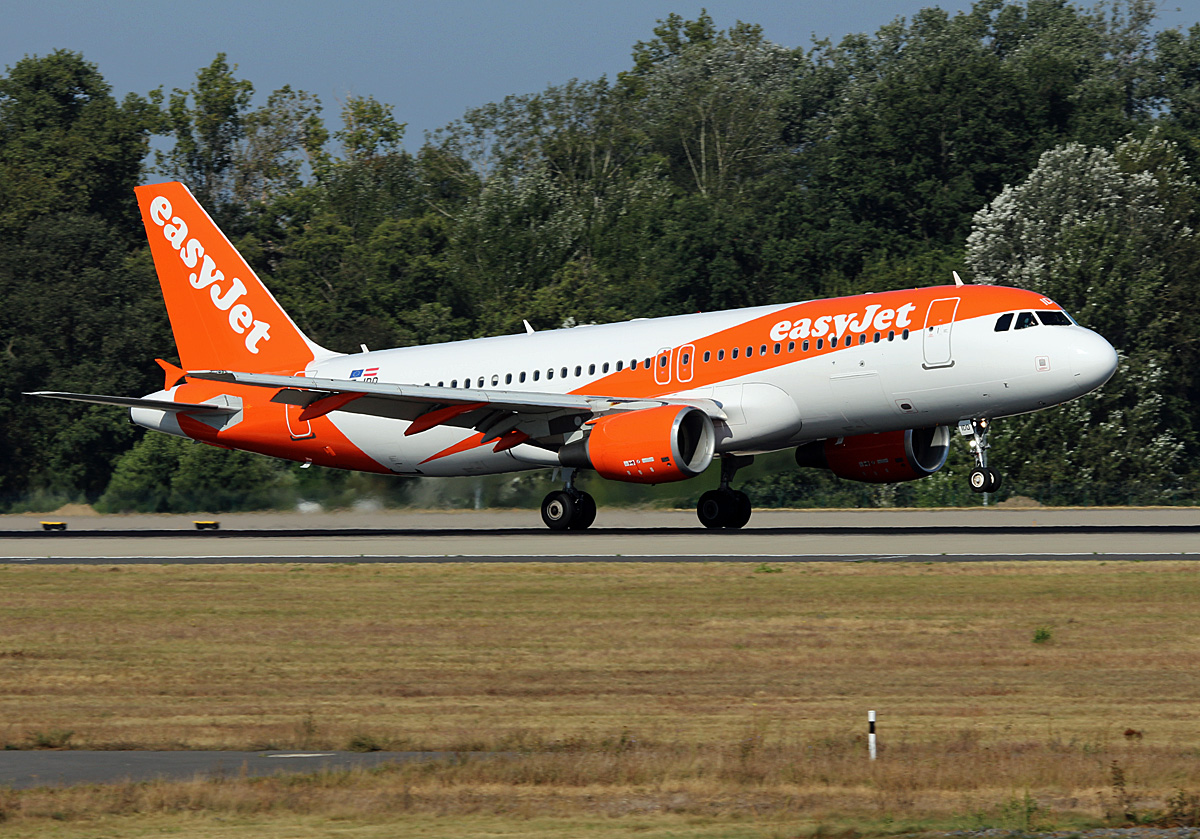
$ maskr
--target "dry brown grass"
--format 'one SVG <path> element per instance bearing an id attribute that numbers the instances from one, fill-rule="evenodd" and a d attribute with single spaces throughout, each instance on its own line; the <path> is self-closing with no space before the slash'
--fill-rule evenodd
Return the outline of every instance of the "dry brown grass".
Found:
<path id="1" fill-rule="evenodd" d="M 355 737 L 387 748 L 507 752 L 502 758 L 283 780 L 164 783 L 7 794 L 1 804 L 13 827 L 145 814 L 170 821 L 210 815 L 291 820 L 297 836 L 322 819 L 347 819 L 362 826 L 391 819 L 478 820 L 482 831 L 514 818 L 590 835 L 650 818 L 649 827 L 706 837 L 750 820 L 768 835 L 794 835 L 832 824 L 881 831 L 932 824 L 1028 826 L 1162 811 L 1175 791 L 1200 789 L 1200 726 L 1194 709 L 1200 681 L 1200 574 L 1190 563 L 787 565 L 778 574 L 750 565 L 587 565 L 0 567 L 0 743 L 18 747 L 59 742 L 90 748 L 345 748 Z M 865 713 L 880 711 L 881 760 L 865 761 Z M 1124 792 L 1114 788 L 1114 761 L 1127 779 Z"/>

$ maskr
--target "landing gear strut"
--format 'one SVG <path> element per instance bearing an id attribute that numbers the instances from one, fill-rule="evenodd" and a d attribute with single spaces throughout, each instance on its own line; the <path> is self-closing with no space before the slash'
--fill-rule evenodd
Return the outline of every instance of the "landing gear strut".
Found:
<path id="1" fill-rule="evenodd" d="M 584 530 L 591 526 L 596 517 L 597 511 L 594 499 L 587 493 L 574 487 L 575 468 L 564 469 L 566 480 L 564 490 L 550 492 L 542 501 L 541 512 L 544 523 L 552 530 Z"/>
<path id="2" fill-rule="evenodd" d="M 697 507 L 697 515 L 701 523 L 708 529 L 741 529 L 749 520 L 752 513 L 752 506 L 746 493 L 731 489 L 730 484 L 736 472 L 741 468 L 753 462 L 753 456 L 721 455 L 721 476 L 719 489 L 707 491 L 700 497 Z"/>
<path id="3" fill-rule="evenodd" d="M 977 466 L 971 470 L 968 480 L 972 491 L 979 493 L 992 493 L 999 489 L 1002 479 L 1001 473 L 987 465 L 987 451 L 989 447 L 987 437 L 990 430 L 990 420 L 986 418 L 971 420 L 962 420 L 959 424 L 960 435 L 972 437 L 968 444 Z"/>

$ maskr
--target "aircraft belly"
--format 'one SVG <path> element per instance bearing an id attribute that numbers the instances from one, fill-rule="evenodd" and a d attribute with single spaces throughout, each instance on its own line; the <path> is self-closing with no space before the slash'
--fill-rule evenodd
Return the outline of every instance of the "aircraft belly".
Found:
<path id="1" fill-rule="evenodd" d="M 740 385 L 717 387 L 717 392 L 728 391 L 728 395 L 735 395 L 731 388 L 739 388 L 735 401 L 717 398 L 730 416 L 730 422 L 717 425 L 717 451 L 730 451 L 782 443 L 798 433 L 803 424 L 801 412 L 790 395 L 780 387 L 764 382 L 748 382 Z"/>

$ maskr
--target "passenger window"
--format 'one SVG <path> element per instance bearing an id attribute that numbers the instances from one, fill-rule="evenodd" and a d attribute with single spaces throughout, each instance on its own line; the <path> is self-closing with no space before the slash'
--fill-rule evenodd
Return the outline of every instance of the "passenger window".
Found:
<path id="1" fill-rule="evenodd" d="M 604 362 L 602 366 L 602 373 L 605 374 L 609 373 L 610 366 L 609 362 Z"/>
<path id="2" fill-rule="evenodd" d="M 875 332 L 873 336 L 873 343 L 877 343 L 879 342 L 881 338 L 881 334 L 879 332 Z"/>
<path id="3" fill-rule="evenodd" d="M 578 364 L 575 368 L 574 373 L 575 377 L 580 377 L 582 373 L 582 366 Z"/>
<path id="4" fill-rule="evenodd" d="M 817 341 L 816 345 L 816 349 L 819 350 L 823 349 L 824 342 L 823 338 L 819 338 Z"/>
<path id="5" fill-rule="evenodd" d="M 731 350 L 730 357 L 732 359 L 737 359 L 739 350 L 736 347 Z"/>
<path id="6" fill-rule="evenodd" d="M 513 376 L 511 373 L 507 373 L 505 377 L 505 383 L 507 384 L 511 384 L 512 382 Z"/>
<path id="7" fill-rule="evenodd" d="M 1015 328 L 1017 330 L 1033 327 L 1038 325 L 1037 320 L 1032 312 L 1021 312 L 1017 317 Z"/>
<path id="8" fill-rule="evenodd" d="M 451 380 L 450 387 L 453 388 L 457 388 L 458 385 L 457 380 Z"/>
<path id="9" fill-rule="evenodd" d="M 753 357 L 754 354 L 752 345 L 746 348 L 746 357 L 749 358 Z"/>
<path id="10" fill-rule="evenodd" d="M 637 368 L 637 360 L 635 359 L 631 361 L 630 365 L 630 369 L 632 370 L 636 370 Z"/>
<path id="11" fill-rule="evenodd" d="M 623 370 L 623 360 L 618 360 L 616 363 L 616 371 L 619 372 Z"/>
<path id="12" fill-rule="evenodd" d="M 1071 325 L 1071 320 L 1063 311 L 1038 311 L 1037 316 L 1043 325 L 1054 326 L 1067 326 Z"/>
<path id="13" fill-rule="evenodd" d="M 594 363 L 589 365 L 588 372 L 589 375 L 595 375 L 596 366 Z"/>
<path id="14" fill-rule="evenodd" d="M 533 381 L 538 381 L 540 378 L 540 370 L 534 370 L 533 373 Z"/>
<path id="15" fill-rule="evenodd" d="M 689 362 L 690 358 L 690 354 L 685 352 L 682 356 L 681 363 L 686 366 Z"/>
<path id="16" fill-rule="evenodd" d="M 860 335 L 859 340 L 859 344 L 860 346 L 865 344 L 866 342 L 866 337 L 865 333 Z"/>
<path id="17" fill-rule="evenodd" d="M 1010 327 L 1015 313 L 1007 313 L 1000 316 L 995 324 L 994 331 L 999 332 L 1007 331 Z"/>
<path id="18" fill-rule="evenodd" d="M 718 350 L 717 360 L 720 361 L 724 360 L 725 356 L 725 350 L 723 349 Z"/>
<path id="19" fill-rule="evenodd" d="M 439 387 L 444 387 L 444 383 L 443 381 L 439 381 L 437 385 Z"/>
<path id="20" fill-rule="evenodd" d="M 644 368 L 646 369 L 650 369 L 652 365 L 651 364 L 651 360 L 649 357 L 644 360 Z"/>
<path id="21" fill-rule="evenodd" d="M 759 354 L 763 356 L 767 355 L 767 345 L 760 345 L 760 349 Z"/>
<path id="22" fill-rule="evenodd" d="M 788 345 L 788 350 L 787 350 L 789 354 L 794 352 L 796 345 L 794 341 L 790 341 Z"/>
<path id="23" fill-rule="evenodd" d="M 710 361 L 711 357 L 711 351 L 705 351 L 703 356 L 703 360 L 706 364 Z"/>
<path id="24" fill-rule="evenodd" d="M 548 369 L 546 378 L 551 381 L 554 377 L 554 371 L 551 367 L 551 369 Z"/>
<path id="25" fill-rule="evenodd" d="M 521 383 L 525 383 L 526 379 L 526 375 L 525 371 L 521 371 L 519 375 L 519 382 Z"/>
<path id="26" fill-rule="evenodd" d="M 498 386 L 499 382 L 499 374 L 493 374 L 491 378 L 491 384 L 493 387 Z"/>
<path id="27" fill-rule="evenodd" d="M 660 361 L 659 365 L 661 369 L 667 367 L 668 361 L 668 357 L 665 355 L 660 356 Z"/>
<path id="28" fill-rule="evenodd" d="M 894 340 L 895 338 L 895 331 L 893 330 L 889 330 L 887 340 L 890 342 Z"/>
<path id="29" fill-rule="evenodd" d="M 477 387 L 479 388 L 483 388 L 485 383 L 485 381 L 484 377 L 479 377 L 477 381 Z"/>
<path id="30" fill-rule="evenodd" d="M 777 343 L 774 346 L 773 350 L 776 355 L 780 354 L 781 350 L 781 344 Z"/>
<path id="31" fill-rule="evenodd" d="M 910 330 L 908 329 L 904 329 L 902 334 L 902 338 L 903 340 L 907 340 L 908 339 L 910 334 Z"/>
<path id="32" fill-rule="evenodd" d="M 808 352 L 810 347 L 810 342 L 806 338 L 802 343 L 801 348 L 803 352 Z"/>
<path id="33" fill-rule="evenodd" d="M 560 374 L 562 378 L 566 378 L 568 375 L 568 368 L 566 367 L 562 367 L 564 368 L 561 368 Z"/>

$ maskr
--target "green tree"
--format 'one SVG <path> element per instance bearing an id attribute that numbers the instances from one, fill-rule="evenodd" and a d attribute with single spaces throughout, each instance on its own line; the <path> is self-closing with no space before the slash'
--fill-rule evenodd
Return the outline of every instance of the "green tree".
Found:
<path id="1" fill-rule="evenodd" d="M 0 504 L 13 503 L 37 490 L 59 497 L 97 497 L 107 483 L 112 459 L 131 444 L 131 429 L 121 412 L 24 397 L 22 392 L 39 390 L 132 393 L 152 391 L 161 381 L 151 359 L 171 346 L 165 316 L 149 261 L 138 257 L 134 237 L 140 224 L 132 194 L 156 119 L 154 104 L 133 95 L 118 105 L 97 69 L 77 54 L 62 51 L 43 58 L 28 58 L 18 63 L 0 83 L 0 297 L 0 412 Z"/>
<path id="2" fill-rule="evenodd" d="M 975 227 L 968 240 L 967 259 L 978 281 L 1016 285 L 1049 295 L 1111 341 L 1123 355 L 1119 372 L 1105 388 L 1064 408 L 1007 420 L 997 426 L 998 447 L 1029 454 L 1013 473 L 1013 484 L 1057 501 L 1114 502 L 1172 500 L 1194 470 L 1195 435 L 1191 422 L 1195 375 L 1190 368 L 1198 330 L 1184 312 L 1162 304 L 1172 296 L 1167 286 L 1176 281 L 1196 293 L 1195 265 L 1200 244 L 1193 226 L 1200 206 L 1200 190 L 1171 142 L 1155 137 L 1124 142 L 1113 152 L 1072 143 L 1047 152 L 1023 183 L 1006 189 L 975 216 Z"/>

